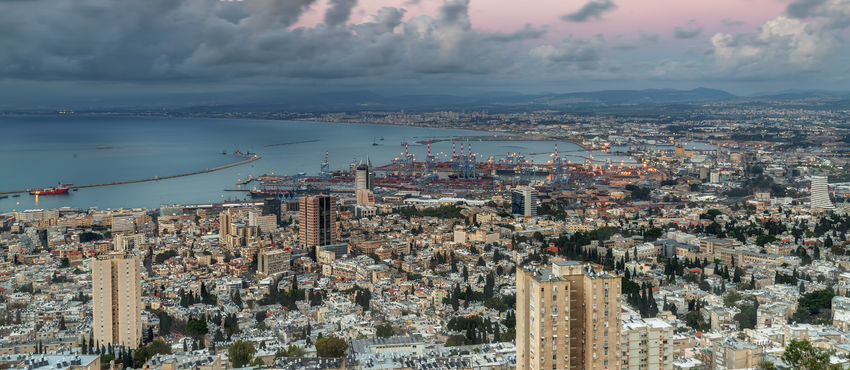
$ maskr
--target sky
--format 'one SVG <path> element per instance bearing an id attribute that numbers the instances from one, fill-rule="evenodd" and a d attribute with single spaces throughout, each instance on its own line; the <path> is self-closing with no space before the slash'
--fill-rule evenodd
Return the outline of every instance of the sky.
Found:
<path id="1" fill-rule="evenodd" d="M 134 1 L 106 0 L 0 0 L 0 98 L 22 95 L 64 97 L 132 91 L 143 93 L 272 89 L 322 91 L 370 90 L 390 94 L 508 91 L 527 93 L 592 91 L 610 89 L 679 88 L 711 87 L 741 95 L 790 89 L 850 90 L 850 51 L 844 39 L 850 36 L 850 0 L 454 0 L 156 0 Z"/>

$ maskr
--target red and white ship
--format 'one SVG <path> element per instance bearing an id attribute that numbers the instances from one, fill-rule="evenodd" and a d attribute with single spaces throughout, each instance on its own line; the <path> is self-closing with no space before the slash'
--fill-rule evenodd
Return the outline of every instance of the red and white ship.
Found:
<path id="1" fill-rule="evenodd" d="M 42 195 L 59 194 L 68 193 L 69 189 L 66 184 L 59 183 L 59 185 L 54 187 L 39 189 L 34 189 L 30 191 L 30 195 Z"/>

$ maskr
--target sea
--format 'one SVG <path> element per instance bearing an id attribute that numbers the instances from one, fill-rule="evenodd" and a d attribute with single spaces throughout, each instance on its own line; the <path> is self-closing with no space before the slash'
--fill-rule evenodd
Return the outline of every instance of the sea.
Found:
<path id="1" fill-rule="evenodd" d="M 67 116 L 0 116 L 0 191 L 51 187 L 61 182 L 78 185 L 152 178 L 193 172 L 242 161 L 243 157 L 232 155 L 233 150 L 250 151 L 262 158 L 257 161 L 212 172 L 156 181 L 86 188 L 60 195 L 35 196 L 24 193 L 17 197 L 0 198 L 0 212 L 64 207 L 132 208 L 136 207 L 157 208 L 162 204 L 194 204 L 246 199 L 244 192 L 223 191 L 237 188 L 236 182 L 252 174 L 294 175 L 302 172 L 310 176 L 317 175 L 327 155 L 331 170 L 349 170 L 351 164 L 370 158 L 374 166 L 386 165 L 404 153 L 403 141 L 409 143 L 409 152 L 422 162 L 427 155 L 427 146 L 414 142 L 446 137 L 503 135 L 489 132 L 362 124 L 221 119 Z M 459 141 L 455 144 L 459 153 L 461 143 L 471 146 L 481 159 L 498 161 L 510 153 L 521 153 L 528 159 L 535 158 L 535 163 L 545 163 L 557 142 L 559 151 L 574 163 L 582 163 L 591 154 L 599 156 L 600 152 L 585 152 L 577 145 L 568 142 L 540 141 Z M 431 152 L 444 161 L 451 157 L 452 141 L 441 141 L 431 144 Z M 628 156 L 611 156 L 612 163 L 633 162 Z"/>

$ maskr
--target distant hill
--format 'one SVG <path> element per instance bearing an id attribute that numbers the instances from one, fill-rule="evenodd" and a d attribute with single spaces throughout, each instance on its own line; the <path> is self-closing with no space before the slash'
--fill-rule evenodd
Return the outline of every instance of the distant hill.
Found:
<path id="1" fill-rule="evenodd" d="M 816 98 L 845 98 L 850 97 L 850 92 L 845 92 L 837 91 L 833 92 L 819 91 L 798 91 L 794 92 L 791 91 L 787 92 L 782 92 L 775 94 L 754 96 L 753 99 L 766 100 L 774 100 L 789 101 Z"/>
<path id="2" fill-rule="evenodd" d="M 752 97 L 778 96 L 793 94 L 823 93 L 840 96 L 845 95 L 850 95 L 850 91 L 840 91 L 817 89 L 789 89 L 776 92 L 761 92 L 750 95 Z"/>
<path id="3" fill-rule="evenodd" d="M 368 90 L 328 92 L 310 92 L 263 90 L 200 93 L 130 94 L 105 97 L 90 97 L 78 96 L 73 102 L 69 101 L 63 106 L 79 109 L 125 109 L 129 110 L 164 109 L 187 112 L 280 110 L 295 111 L 391 110 L 408 109 L 451 109 L 546 108 L 573 107 L 579 105 L 633 105 L 678 102 L 717 101 L 738 99 L 738 97 L 725 91 L 706 88 L 698 88 L 691 90 L 659 89 L 633 90 L 609 90 L 589 92 L 525 94 L 509 91 L 486 92 L 469 95 L 419 94 L 383 96 Z M 0 109 L 28 109 L 37 106 L 32 102 L 8 103 Z"/>

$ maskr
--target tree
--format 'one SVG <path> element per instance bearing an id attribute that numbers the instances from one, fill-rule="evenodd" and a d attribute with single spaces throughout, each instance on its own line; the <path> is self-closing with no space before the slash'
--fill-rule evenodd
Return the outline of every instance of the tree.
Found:
<path id="1" fill-rule="evenodd" d="M 61 260 L 61 267 L 64 268 L 70 267 L 70 262 L 68 258 L 66 257 Z"/>
<path id="2" fill-rule="evenodd" d="M 844 368 L 839 365 L 830 365 L 830 351 L 812 346 L 811 342 L 806 339 L 802 340 L 792 339 L 781 357 L 783 361 L 790 365 L 793 369 L 820 370 L 836 370 Z"/>
<path id="3" fill-rule="evenodd" d="M 383 324 L 381 324 L 377 326 L 376 327 L 376 336 L 382 338 L 390 337 L 394 335 L 394 330 L 391 324 L 387 323 Z"/>
<path id="4" fill-rule="evenodd" d="M 452 336 L 448 338 L 446 342 L 446 346 L 452 347 L 457 346 L 462 346 L 467 344 L 467 340 L 466 336 L 461 334 L 457 334 Z"/>
<path id="5" fill-rule="evenodd" d="M 265 362 L 259 357 L 258 357 L 254 359 L 254 360 L 251 364 L 251 366 L 256 367 L 260 367 L 265 366 Z"/>
<path id="6" fill-rule="evenodd" d="M 283 355 L 278 357 L 278 353 L 275 354 L 276 359 L 277 357 L 300 358 L 306 356 L 306 351 L 303 347 L 293 345 L 289 345 L 289 346 L 285 351 L 279 350 L 278 352 L 283 351 Z"/>
<path id="7" fill-rule="evenodd" d="M 189 334 L 196 335 L 204 335 L 208 333 L 208 328 L 206 320 L 203 318 L 196 320 L 189 320 L 186 327 Z"/>
<path id="8" fill-rule="evenodd" d="M 152 357 L 161 354 L 172 354 L 171 346 L 161 340 L 155 340 L 146 346 L 141 346 L 135 351 L 133 355 L 133 359 L 140 365 L 142 365 L 148 361 Z"/>
<path id="9" fill-rule="evenodd" d="M 331 358 L 335 358 L 344 357 L 348 348 L 348 344 L 344 341 L 338 338 L 332 336 L 330 337 L 324 337 L 316 341 L 315 345 L 318 357 Z"/>
<path id="10" fill-rule="evenodd" d="M 243 367 L 249 363 L 255 352 L 255 349 L 252 343 L 248 341 L 241 341 L 241 340 L 233 343 L 228 350 L 228 354 L 233 368 L 239 368 Z"/>
<path id="11" fill-rule="evenodd" d="M 733 320 L 738 322 L 741 329 L 749 329 L 753 328 L 753 327 L 750 321 L 750 317 L 747 314 L 743 313 L 739 313 L 734 316 L 733 315 Z"/>
<path id="12" fill-rule="evenodd" d="M 736 292 L 733 291 L 726 294 L 723 299 L 724 303 L 725 306 L 730 307 L 734 306 L 736 301 L 737 302 L 741 299 L 741 295 Z"/>

